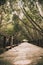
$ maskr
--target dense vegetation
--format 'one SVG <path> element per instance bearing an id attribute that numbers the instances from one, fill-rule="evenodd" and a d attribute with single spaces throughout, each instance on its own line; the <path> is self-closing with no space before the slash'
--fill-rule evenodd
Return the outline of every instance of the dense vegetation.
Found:
<path id="1" fill-rule="evenodd" d="M 40 40 L 43 40 L 43 12 L 42 12 L 43 11 L 43 0 L 0 0 L 0 38 L 2 38 L 3 39 L 3 37 L 2 36 L 4 36 L 4 41 L 6 40 L 5 38 L 10 39 L 11 42 L 11 39 L 13 38 L 15 43 L 17 42 L 21 42 L 23 39 L 27 39 L 28 41 L 33 41 L 34 40 L 37 41 L 37 40 L 40 41 Z M 4 42 L 4 45 L 6 42 Z M 1 35 L 3 35 L 1 36 Z M 40 6 L 39 6 L 40 5 Z M 13 37 L 12 36 L 13 36 Z M 10 44 L 10 43 L 9 43 Z"/>

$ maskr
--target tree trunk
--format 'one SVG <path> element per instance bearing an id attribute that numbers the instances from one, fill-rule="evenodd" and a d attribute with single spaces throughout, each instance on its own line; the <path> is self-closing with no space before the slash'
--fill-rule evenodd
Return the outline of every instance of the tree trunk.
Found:
<path id="1" fill-rule="evenodd" d="M 6 36 L 4 36 L 3 39 L 3 48 L 7 47 L 6 46 Z"/>

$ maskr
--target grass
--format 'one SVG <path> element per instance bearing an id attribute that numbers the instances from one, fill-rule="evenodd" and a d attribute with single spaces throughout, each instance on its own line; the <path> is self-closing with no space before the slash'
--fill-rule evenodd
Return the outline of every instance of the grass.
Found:
<path id="1" fill-rule="evenodd" d="M 0 65 L 12 65 L 10 62 L 10 61 L 5 60 L 2 58 L 0 58 Z"/>
<path id="2" fill-rule="evenodd" d="M 2 48 L 0 48 L 0 53 L 1 55 L 4 51 L 4 49 Z"/>
<path id="3" fill-rule="evenodd" d="M 43 56 L 41 60 L 39 60 L 39 62 L 35 65 L 43 65 Z"/>

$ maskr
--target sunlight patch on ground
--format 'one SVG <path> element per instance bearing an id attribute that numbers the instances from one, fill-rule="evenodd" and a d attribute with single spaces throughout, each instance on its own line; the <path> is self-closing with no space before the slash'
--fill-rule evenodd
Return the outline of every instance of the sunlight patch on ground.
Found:
<path id="1" fill-rule="evenodd" d="M 19 65 L 25 64 L 29 64 L 33 61 L 29 60 L 19 60 L 14 63 L 15 64 L 21 64 Z"/>

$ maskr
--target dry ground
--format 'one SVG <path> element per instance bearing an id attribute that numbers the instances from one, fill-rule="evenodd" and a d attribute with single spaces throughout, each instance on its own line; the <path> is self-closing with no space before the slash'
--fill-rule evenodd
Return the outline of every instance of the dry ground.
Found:
<path id="1" fill-rule="evenodd" d="M 43 54 L 43 48 L 41 48 L 32 44 L 25 42 L 23 43 L 22 43 L 19 45 L 7 51 L 0 55 L 0 59 L 2 57 L 4 60 L 11 61 L 9 62 L 13 64 L 11 65 L 36 65 L 38 61 L 42 58 Z"/>

